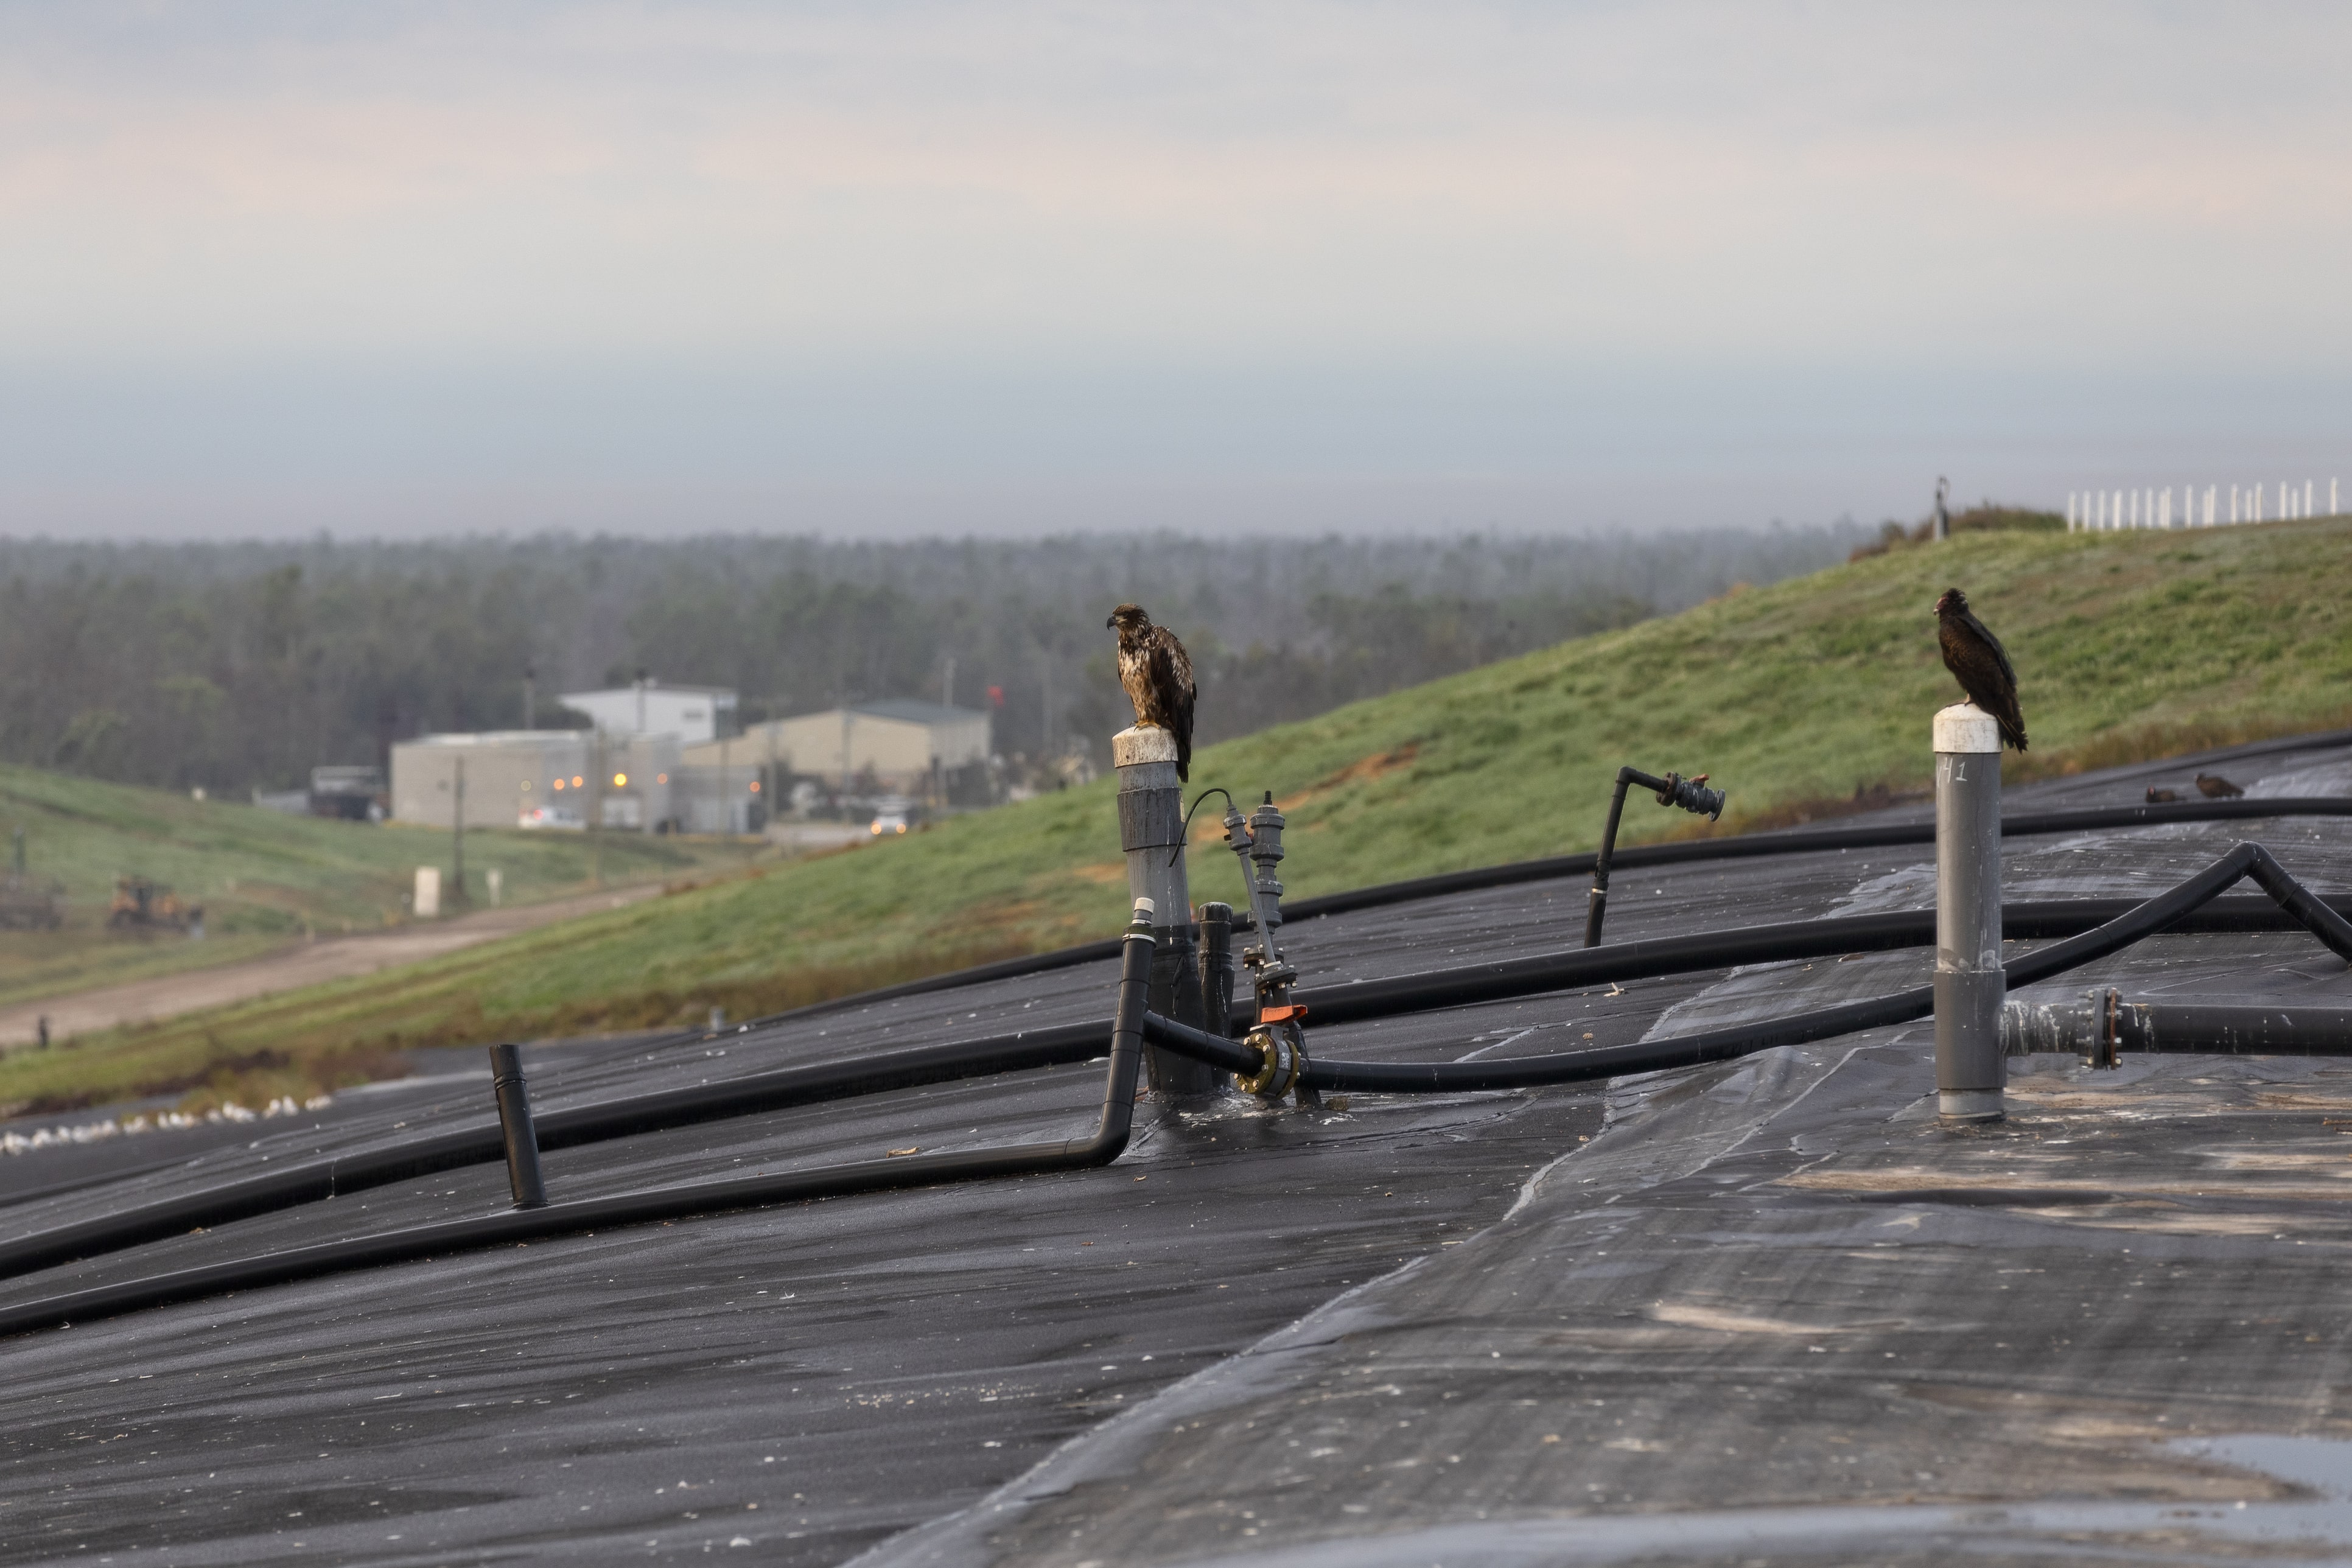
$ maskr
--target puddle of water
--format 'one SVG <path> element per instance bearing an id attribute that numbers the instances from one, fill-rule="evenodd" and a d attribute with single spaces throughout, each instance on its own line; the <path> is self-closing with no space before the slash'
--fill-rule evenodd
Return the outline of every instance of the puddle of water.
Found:
<path id="1" fill-rule="evenodd" d="M 2173 1452 L 2257 1472 L 2308 1488 L 2334 1500 L 2352 1497 L 2352 1439 L 2251 1434 L 2207 1439 L 2182 1440 L 2168 1445 Z"/>

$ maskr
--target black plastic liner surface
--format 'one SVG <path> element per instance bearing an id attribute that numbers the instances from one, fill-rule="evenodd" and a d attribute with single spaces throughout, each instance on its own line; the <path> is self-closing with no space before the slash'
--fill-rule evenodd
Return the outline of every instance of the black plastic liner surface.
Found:
<path id="1" fill-rule="evenodd" d="M 1932 1079 L 1924 1024 L 1611 1087 L 1421 1100 L 1357 1095 L 1314 1114 L 1229 1102 L 1192 1115 L 1139 1105 L 1135 1145 L 1107 1169 L 829 1201 L 575 1237 L 232 1296 L 0 1343 L 0 1560 L 139 1563 L 597 1561 L 735 1552 L 760 1562 L 1180 1563 L 2053 1560 L 2179 1561 L 2352 1552 L 2327 1469 L 2347 1437 L 2352 1082 L 2344 1067 L 2277 1058 L 2130 1060 L 2110 1074 L 2032 1058 L 2003 1128 L 1949 1132 L 1920 1111 Z M 1077 1064 L 550 1152 L 558 1195 L 1075 1133 L 1090 1125 L 1101 1069 Z M 1328 1054 L 1401 1061 L 1467 1041 L 1481 1060 L 1613 1043 L 1917 984 L 1928 958 L 1915 951 L 1657 979 L 1317 1030 Z M 533 1085 L 549 1113 L 615 1093 L 1106 1016 L 1108 965 L 1095 964 L 695 1044 L 573 1046 L 533 1054 Z M 1919 908 L 1923 856 L 1896 847 L 1621 876 L 1612 890 L 1612 937 Z M 488 1074 L 450 1058 L 439 1082 L 382 1090 L 159 1171 L 166 1133 L 99 1149 L 145 1173 L 11 1206 L 11 1224 L 58 1223 L 308 1156 L 383 1145 L 488 1107 Z M 1559 949 L 1582 922 L 1582 887 L 1553 881 L 1330 918 L 1286 933 L 1311 987 Z M 2352 827 L 2320 821 L 2142 829 L 2011 847 L 2011 899 L 2134 899 L 2253 837 L 2315 888 L 2352 892 Z M 2352 1003 L 2344 966 L 2307 936 L 2266 931 L 2161 937 L 2053 985 L 2311 1005 Z M 504 1173 L 483 1165 L 238 1224 L 10 1283 L 11 1294 L 499 1205 Z M 2215 766 L 2269 794 L 2352 793 L 2352 755 L 2265 748 L 2254 765 L 2200 759 L 2017 791 L 2020 805 L 2097 804 Z M 42 1185 L 39 1152 L 0 1173 Z"/>

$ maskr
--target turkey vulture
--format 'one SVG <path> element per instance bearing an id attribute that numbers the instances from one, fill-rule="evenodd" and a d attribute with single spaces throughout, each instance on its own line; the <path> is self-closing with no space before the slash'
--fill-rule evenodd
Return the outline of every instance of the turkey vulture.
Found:
<path id="1" fill-rule="evenodd" d="M 2218 799 L 2242 797 L 2244 793 L 2243 788 L 2218 774 L 2208 774 L 2200 772 L 2195 775 L 2194 782 L 2200 794 L 2209 798 Z"/>
<path id="2" fill-rule="evenodd" d="M 1139 605 L 1120 604 L 1105 624 L 1118 633 L 1118 667 L 1121 684 L 1132 702 L 1138 726 L 1168 729 L 1176 742 L 1179 781 L 1188 782 L 1196 689 L 1192 668 L 1185 648 L 1171 630 L 1154 625 Z"/>
<path id="3" fill-rule="evenodd" d="M 2015 671 L 1999 639 L 1970 611 L 1964 595 L 1957 588 L 1948 588 L 1933 607 L 1938 621 L 1938 640 L 1944 662 L 1971 702 L 1996 719 L 2001 741 L 2021 752 L 2027 749 L 2027 738 L 2019 704 Z"/>

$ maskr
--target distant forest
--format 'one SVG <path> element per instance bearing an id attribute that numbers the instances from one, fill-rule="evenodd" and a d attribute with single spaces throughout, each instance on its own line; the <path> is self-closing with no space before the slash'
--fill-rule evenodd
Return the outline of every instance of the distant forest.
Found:
<path id="1" fill-rule="evenodd" d="M 1200 738 L 1215 741 L 1698 602 L 1740 583 L 1763 584 L 1843 560 L 1873 531 L 1842 526 L 1558 538 L 1213 540 L 1175 535 L 859 543 L 798 538 L 714 537 L 669 542 L 560 536 L 413 543 L 107 544 L 0 539 L 0 760 L 152 785 L 229 792 L 297 787 L 317 763 L 383 763 L 393 742 L 429 731 L 516 727 L 524 721 L 526 672 L 535 671 L 539 725 L 571 724 L 552 695 L 634 678 L 736 688 L 745 722 L 882 697 L 919 697 L 995 709 L 997 751 L 1029 763 L 1086 748 L 1099 765 L 1129 713 L 1116 686 L 1104 616 L 1121 599 L 1135 599 L 1186 639 L 1200 675 Z"/>

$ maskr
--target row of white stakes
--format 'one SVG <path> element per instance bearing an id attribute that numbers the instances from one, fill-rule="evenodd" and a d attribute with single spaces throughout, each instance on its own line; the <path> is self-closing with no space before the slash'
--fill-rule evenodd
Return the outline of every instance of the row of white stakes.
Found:
<path id="1" fill-rule="evenodd" d="M 2208 485 L 2201 495 L 2201 521 L 2198 516 L 2200 498 L 2195 486 L 2179 486 L 2182 501 L 2178 526 L 2189 528 L 2306 518 L 2314 515 L 2315 484 L 2306 479 L 2299 489 L 2285 481 L 2278 484 L 2275 508 L 2266 515 L 2264 487 L 2229 485 L 2224 516 L 2221 486 Z M 2069 492 L 2066 513 L 2068 531 L 2150 528 L 2168 530 L 2175 527 L 2174 487 Z M 2339 481 L 2332 478 L 2327 486 L 2327 516 L 2340 515 Z"/>

